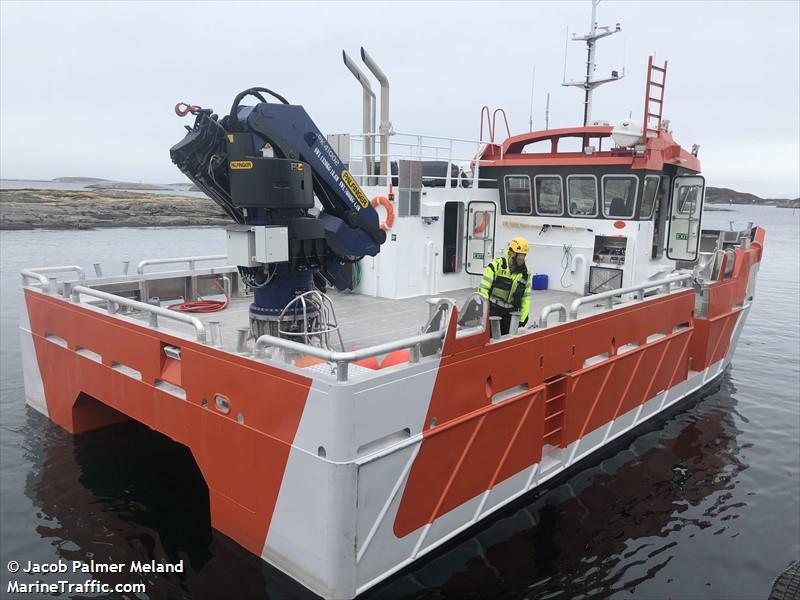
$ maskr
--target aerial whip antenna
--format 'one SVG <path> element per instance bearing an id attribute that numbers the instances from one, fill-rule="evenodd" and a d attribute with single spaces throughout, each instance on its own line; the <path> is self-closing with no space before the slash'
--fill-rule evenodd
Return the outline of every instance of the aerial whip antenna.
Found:
<path id="1" fill-rule="evenodd" d="M 532 70 L 532 77 L 531 90 L 530 101 L 529 124 L 529 131 L 533 131 L 533 107 L 534 95 L 535 73 L 535 64 Z"/>
<path id="2" fill-rule="evenodd" d="M 545 129 L 549 129 L 549 112 L 550 98 L 550 94 L 548 91 L 546 100 L 545 119 L 545 124 L 546 122 Z"/>

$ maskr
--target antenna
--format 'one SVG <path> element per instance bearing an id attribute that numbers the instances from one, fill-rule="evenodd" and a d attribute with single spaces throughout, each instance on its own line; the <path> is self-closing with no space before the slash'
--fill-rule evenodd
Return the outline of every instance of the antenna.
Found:
<path id="1" fill-rule="evenodd" d="M 546 101 L 545 120 L 546 124 L 545 127 L 546 130 L 549 129 L 549 112 L 550 98 L 550 94 L 548 91 Z"/>
<path id="2" fill-rule="evenodd" d="M 596 68 L 596 42 L 600 39 L 621 31 L 621 27 L 618 22 L 613 30 L 608 26 L 598 26 L 596 20 L 596 8 L 601 0 L 592 0 L 592 13 L 589 33 L 582 36 L 572 35 L 572 41 L 585 41 L 587 46 L 586 74 L 583 81 L 571 81 L 562 83 L 562 85 L 579 87 L 585 90 L 584 111 L 584 126 L 588 125 L 591 118 L 592 93 L 594 88 L 605 83 L 616 81 L 624 76 L 624 68 L 621 76 L 617 70 L 612 71 L 610 77 L 603 79 L 592 79 Z M 565 54 L 565 67 L 566 65 L 566 52 Z"/>
<path id="3" fill-rule="evenodd" d="M 529 131 L 533 131 L 533 105 L 534 95 L 535 73 L 535 64 L 532 70 L 532 76 L 531 91 L 530 102 L 529 125 Z"/>

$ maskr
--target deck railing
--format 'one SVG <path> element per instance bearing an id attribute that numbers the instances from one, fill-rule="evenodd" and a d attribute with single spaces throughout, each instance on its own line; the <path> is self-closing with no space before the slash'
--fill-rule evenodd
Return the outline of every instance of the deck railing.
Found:
<path id="1" fill-rule="evenodd" d="M 644 300 L 646 290 L 656 289 L 660 288 L 664 294 L 670 293 L 672 284 L 684 282 L 693 279 L 691 272 L 686 274 L 677 275 L 628 287 L 611 290 L 605 292 L 577 298 L 571 303 L 569 311 L 569 319 L 573 320 L 578 318 L 578 312 L 581 306 L 600 301 L 605 301 L 608 309 L 613 308 L 614 300 L 617 296 L 634 293 L 636 300 Z"/>
<path id="2" fill-rule="evenodd" d="M 382 133 L 371 133 L 349 134 L 349 139 L 352 144 L 350 159 L 351 172 L 359 181 L 360 185 L 387 185 L 392 178 L 399 177 L 399 172 L 393 175 L 389 164 L 389 173 L 382 175 L 370 172 L 386 158 L 388 162 L 400 160 L 425 161 L 429 160 L 446 162 L 448 166 L 447 174 L 443 176 L 424 176 L 424 181 L 441 181 L 444 188 L 463 187 L 463 182 L 477 188 L 481 181 L 495 181 L 495 179 L 480 178 L 480 166 L 492 164 L 494 160 L 479 160 L 479 156 L 487 142 L 468 139 L 443 137 L 401 132 L 390 133 L 388 153 L 366 152 L 369 140 L 379 139 Z M 452 166 L 468 168 L 472 173 L 462 179 L 460 175 L 452 175 L 451 170 Z M 355 165 L 360 165 L 356 170 Z"/>
<path id="3" fill-rule="evenodd" d="M 350 352 L 339 352 L 269 335 L 263 335 L 256 340 L 254 351 L 257 358 L 262 357 L 266 348 L 273 347 L 318 358 L 336 365 L 337 381 L 348 382 L 349 363 L 404 349 L 410 349 L 409 363 L 419 363 L 422 344 L 443 340 L 452 307 L 452 301 L 447 307 L 447 317 L 441 322 L 445 324 L 439 330 Z M 554 313 L 559 314 L 559 323 L 575 320 L 582 306 L 603 301 L 610 310 L 618 297 L 633 294 L 635 301 L 644 301 L 647 290 L 659 290 L 664 294 L 669 294 L 675 285 L 683 286 L 695 276 L 691 272 L 575 299 L 568 308 L 562 303 L 550 304 L 542 308 L 537 322 L 530 324 L 547 329 L 549 317 Z M 202 321 L 196 317 L 89 287 L 85 285 L 76 285 L 77 281 L 66 281 L 64 285 L 64 296 L 77 303 L 83 295 L 103 300 L 109 314 L 115 314 L 121 305 L 149 314 L 149 326 L 158 329 L 160 317 L 194 326 L 198 342 L 206 344 L 208 340 L 206 328 Z M 65 266 L 25 269 L 20 272 L 24 286 L 33 280 L 38 282 L 45 293 L 58 294 L 56 278 L 48 278 L 45 273 L 76 272 L 80 282 L 86 279 L 85 271 L 77 265 Z M 146 260 L 140 262 L 137 270 L 142 279 L 144 267 L 153 264 L 171 264 L 188 263 L 193 271 L 197 263 L 228 258 L 221 255 Z M 460 328 L 457 334 L 458 338 L 481 332 L 484 326 Z M 532 332 L 533 327 L 520 328 L 518 335 Z"/>
<path id="4" fill-rule="evenodd" d="M 80 296 L 84 295 L 97 298 L 106 301 L 106 309 L 109 315 L 117 314 L 119 306 L 126 306 L 147 313 L 149 317 L 149 326 L 157 329 L 159 325 L 158 318 L 160 317 L 192 325 L 195 330 L 198 342 L 205 344 L 207 340 L 205 325 L 197 317 L 145 303 L 81 285 L 71 287 L 71 302 L 80 303 Z"/>
<path id="5" fill-rule="evenodd" d="M 444 337 L 445 329 L 424 334 L 348 352 L 333 351 L 269 335 L 262 335 L 256 340 L 255 347 L 256 358 L 263 358 L 265 349 L 272 347 L 279 348 L 300 354 L 315 357 L 336 364 L 337 382 L 348 382 L 348 369 L 350 363 L 377 356 L 398 350 L 410 349 L 409 363 L 418 363 L 421 356 L 421 345 L 427 342 L 440 340 Z"/>
<path id="6" fill-rule="evenodd" d="M 137 273 L 143 276 L 145 267 L 151 265 L 180 264 L 187 263 L 190 271 L 195 270 L 196 263 L 203 262 L 207 262 L 219 260 L 225 260 L 229 257 L 226 255 L 207 255 L 203 256 L 195 256 L 171 258 L 145 259 L 138 263 Z"/>
<path id="7" fill-rule="evenodd" d="M 23 286 L 27 285 L 29 280 L 37 280 L 48 293 L 53 294 L 57 293 L 55 286 L 55 278 L 49 279 L 44 273 L 56 273 L 77 272 L 79 280 L 86 280 L 85 272 L 80 266 L 74 265 L 68 265 L 66 266 L 38 267 L 34 269 L 23 269 L 20 273 L 22 280 Z"/>

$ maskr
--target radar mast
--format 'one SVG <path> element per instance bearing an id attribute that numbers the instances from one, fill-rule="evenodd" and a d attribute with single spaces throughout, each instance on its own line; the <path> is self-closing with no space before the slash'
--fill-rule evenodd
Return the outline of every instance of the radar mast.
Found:
<path id="1" fill-rule="evenodd" d="M 589 33 L 581 36 L 573 34 L 572 41 L 585 41 L 587 46 L 586 74 L 584 81 L 564 81 L 562 85 L 582 88 L 585 92 L 583 125 L 587 126 L 591 119 L 592 93 L 595 87 L 609 82 L 616 81 L 624 77 L 624 65 L 621 75 L 617 70 L 612 71 L 610 77 L 602 79 L 594 79 L 593 77 L 596 66 L 595 58 L 596 54 L 596 44 L 597 40 L 621 31 L 621 27 L 618 22 L 613 30 L 608 26 L 598 26 L 596 20 L 596 9 L 601 0 L 592 0 L 592 13 Z"/>

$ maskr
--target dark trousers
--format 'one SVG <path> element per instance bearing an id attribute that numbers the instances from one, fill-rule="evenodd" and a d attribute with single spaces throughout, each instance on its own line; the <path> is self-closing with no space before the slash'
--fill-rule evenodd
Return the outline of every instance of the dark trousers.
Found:
<path id="1" fill-rule="evenodd" d="M 501 335 L 505 335 L 509 333 L 512 308 L 508 308 L 502 307 L 490 301 L 490 316 L 497 316 L 501 317 L 500 323 Z"/>

